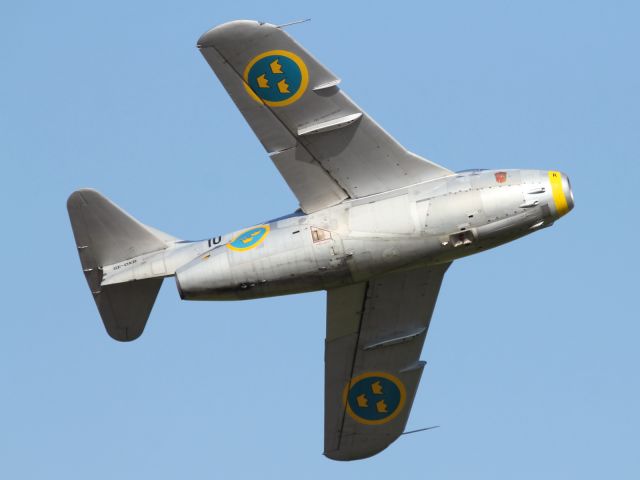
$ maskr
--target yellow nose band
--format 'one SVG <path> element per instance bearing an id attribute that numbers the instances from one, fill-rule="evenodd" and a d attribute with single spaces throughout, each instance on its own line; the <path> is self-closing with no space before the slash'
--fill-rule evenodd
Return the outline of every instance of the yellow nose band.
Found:
<path id="1" fill-rule="evenodd" d="M 560 172 L 554 171 L 549 171 L 548 174 L 551 185 L 552 193 L 553 198 L 558 215 L 558 216 L 562 216 L 567 213 L 569 209 L 567 201 L 563 189 L 562 180 L 562 176 Z"/>

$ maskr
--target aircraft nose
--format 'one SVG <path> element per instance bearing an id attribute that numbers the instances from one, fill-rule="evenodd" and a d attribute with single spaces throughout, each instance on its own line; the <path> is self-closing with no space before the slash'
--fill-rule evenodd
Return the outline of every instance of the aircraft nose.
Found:
<path id="1" fill-rule="evenodd" d="M 558 218 L 564 215 L 574 208 L 574 198 L 570 182 L 568 176 L 558 171 L 549 171 L 548 174 L 551 187 L 552 196 L 553 200 L 552 203 L 556 211 L 556 215 Z"/>
<path id="2" fill-rule="evenodd" d="M 571 211 L 574 207 L 574 198 L 572 189 L 570 181 L 567 175 L 563 174 L 563 191 L 565 195 L 566 201 L 567 199 L 568 208 L 567 212 Z"/>

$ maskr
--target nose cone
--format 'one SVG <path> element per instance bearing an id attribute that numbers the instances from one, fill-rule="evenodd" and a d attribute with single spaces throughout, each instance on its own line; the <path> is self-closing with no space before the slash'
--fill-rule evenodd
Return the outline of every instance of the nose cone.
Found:
<path id="1" fill-rule="evenodd" d="M 563 174 L 562 176 L 563 180 L 563 190 L 568 206 L 568 212 L 574 208 L 574 198 L 572 190 L 570 181 L 567 175 Z"/>
<path id="2" fill-rule="evenodd" d="M 552 198 L 552 207 L 555 207 L 555 216 L 558 218 L 568 213 L 574 206 L 574 198 L 570 182 L 567 176 L 561 172 L 553 171 L 549 171 L 548 174 L 551 186 Z"/>

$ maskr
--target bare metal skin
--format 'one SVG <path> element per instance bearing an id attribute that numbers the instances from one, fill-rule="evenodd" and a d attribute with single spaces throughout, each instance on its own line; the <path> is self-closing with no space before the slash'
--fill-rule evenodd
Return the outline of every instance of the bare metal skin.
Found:
<path id="1" fill-rule="evenodd" d="M 268 223 L 270 230 L 263 248 L 240 255 L 226 247 L 227 242 L 241 232 L 224 235 L 218 245 L 208 248 L 207 241 L 198 242 L 195 251 L 193 245 L 178 244 L 175 250 L 164 252 L 169 264 L 172 256 L 180 256 L 184 263 L 183 250 L 198 252 L 196 257 L 176 270 L 176 281 L 182 299 L 194 300 L 229 300 L 248 299 L 328 289 L 366 280 L 393 270 L 444 263 L 497 246 L 551 225 L 560 215 L 554 203 L 548 171 L 508 170 L 505 183 L 496 183 L 495 172 L 486 170 L 459 174 L 387 193 L 352 201 L 309 215 L 299 213 Z M 562 187 L 570 208 L 574 206 L 568 178 L 562 175 Z M 330 238 L 314 242 L 311 231 L 315 228 L 330 232 Z"/>
<path id="2" fill-rule="evenodd" d="M 321 290 L 327 290 L 327 326 L 325 340 L 325 378 L 324 455 L 335 460 L 357 460 L 382 452 L 403 433 L 424 368 L 420 356 L 444 274 L 453 260 L 492 248 L 547 227 L 574 208 L 573 196 L 568 178 L 560 172 L 528 170 L 472 170 L 457 173 L 408 151 L 342 92 L 339 79 L 278 26 L 252 21 L 233 21 L 210 30 L 198 40 L 198 47 L 299 201 L 300 208 L 291 214 L 237 231 L 194 242 L 180 240 L 137 221 L 98 192 L 85 188 L 70 195 L 67 206 L 84 274 L 109 336 L 120 341 L 131 341 L 141 336 L 164 277 L 174 277 L 180 297 L 186 300 L 243 300 Z"/>

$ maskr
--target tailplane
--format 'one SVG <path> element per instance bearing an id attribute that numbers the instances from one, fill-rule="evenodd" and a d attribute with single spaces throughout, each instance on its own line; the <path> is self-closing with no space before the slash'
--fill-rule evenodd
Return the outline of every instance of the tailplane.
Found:
<path id="1" fill-rule="evenodd" d="M 162 283 L 162 277 L 102 286 L 103 266 L 110 265 L 145 254 L 166 249 L 169 242 L 176 239 L 164 233 L 142 224 L 98 192 L 90 189 L 81 189 L 71 194 L 67 203 L 67 207 L 82 267 L 89 286 L 108 334 L 113 338 L 120 341 L 130 341 L 139 337 L 142 333 Z"/>

